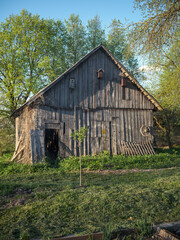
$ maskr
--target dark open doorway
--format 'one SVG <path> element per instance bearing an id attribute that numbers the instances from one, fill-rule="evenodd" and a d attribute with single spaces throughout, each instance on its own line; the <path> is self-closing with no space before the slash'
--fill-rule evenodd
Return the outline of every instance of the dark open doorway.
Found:
<path id="1" fill-rule="evenodd" d="M 45 155 L 51 159 L 53 160 L 53 159 L 55 160 L 58 156 L 58 129 L 46 129 L 45 132 Z"/>

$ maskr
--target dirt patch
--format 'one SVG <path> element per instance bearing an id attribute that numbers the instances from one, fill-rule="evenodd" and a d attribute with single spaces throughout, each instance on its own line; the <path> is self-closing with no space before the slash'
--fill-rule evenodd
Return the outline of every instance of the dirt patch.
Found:
<path id="1" fill-rule="evenodd" d="M 32 190 L 31 189 L 27 189 L 17 188 L 18 189 L 14 189 L 13 193 L 5 197 L 0 202 L 1 208 L 0 206 L 0 211 L 2 211 L 9 208 L 14 207 L 25 205 L 30 198 L 30 196 L 32 192 Z"/>
<path id="2" fill-rule="evenodd" d="M 110 170 L 112 169 L 106 170 L 83 170 L 83 172 L 88 173 L 93 173 L 105 175 L 110 174 L 126 174 L 131 173 L 146 172 L 153 172 L 151 171 L 157 172 L 162 171 L 166 169 L 170 170 L 173 169 L 179 169 L 179 167 L 172 167 L 170 168 L 154 169 L 138 169 L 134 168 L 136 169 L 122 170 Z"/>

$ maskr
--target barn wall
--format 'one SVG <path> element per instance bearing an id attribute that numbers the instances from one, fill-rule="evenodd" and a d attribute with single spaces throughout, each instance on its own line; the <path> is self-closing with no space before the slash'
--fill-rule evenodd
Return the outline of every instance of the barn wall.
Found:
<path id="1" fill-rule="evenodd" d="M 31 129 L 35 129 L 35 109 L 32 109 L 27 107 L 22 110 L 20 115 L 17 117 L 16 118 L 16 148 L 20 140 L 21 140 L 19 147 L 20 150 L 23 146 L 24 148 L 24 149 L 22 153 L 19 157 L 20 158 L 22 163 L 32 163 L 31 152 L 31 138 L 30 131 Z"/>
<path id="2" fill-rule="evenodd" d="M 71 111 L 69 110 L 56 110 L 53 108 L 42 106 L 36 112 L 37 116 L 36 123 L 36 128 L 45 131 L 46 127 L 48 126 L 52 127 L 57 128 L 59 125 L 59 143 L 60 155 L 61 157 L 73 155 L 78 155 L 78 149 L 75 142 L 71 137 L 71 132 L 79 128 L 84 125 L 89 127 L 88 136 L 84 141 L 82 147 L 82 151 L 84 155 L 91 155 L 97 154 L 105 150 L 114 154 L 121 154 L 119 145 L 120 141 L 141 143 L 146 142 L 153 141 L 153 136 L 152 132 L 147 136 L 142 136 L 140 132 L 141 126 L 149 126 L 152 130 L 153 122 L 152 115 L 152 111 L 146 110 L 120 109 L 115 109 L 107 110 L 109 109 L 97 110 L 86 110 L 81 108 L 77 108 Z"/>
<path id="3" fill-rule="evenodd" d="M 119 108 L 154 109 L 154 106 L 147 98 L 137 87 L 135 84 L 133 84 L 129 79 L 125 88 L 125 100 L 123 99 L 122 94 L 121 79 L 119 75 L 121 70 L 117 67 L 114 63 L 102 50 L 99 50 L 91 56 L 82 63 L 74 70 L 69 74 L 68 74 L 58 83 L 50 89 L 44 94 L 44 105 L 60 108 L 72 109 L 76 106 L 77 107 L 81 107 L 86 109 L 103 108 Z M 69 89 L 69 82 L 70 78 L 74 78 L 76 82 L 76 89 Z M 104 70 L 103 79 L 97 79 L 97 71 L 101 68 Z"/>

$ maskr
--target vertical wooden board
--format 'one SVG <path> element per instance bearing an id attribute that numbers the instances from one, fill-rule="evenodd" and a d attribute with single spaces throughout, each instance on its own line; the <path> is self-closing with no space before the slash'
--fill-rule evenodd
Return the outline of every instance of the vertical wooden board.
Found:
<path id="1" fill-rule="evenodd" d="M 90 132 L 89 123 L 89 110 L 87 110 L 86 113 L 85 119 L 85 123 L 88 129 L 86 140 L 86 154 L 89 155 L 90 154 L 89 151 L 89 130 Z"/>
<path id="2" fill-rule="evenodd" d="M 111 107 L 115 108 L 115 99 L 116 95 L 114 94 L 116 94 L 115 87 L 115 80 L 114 73 L 114 69 L 112 65 L 112 64 L 111 62 L 110 69 L 110 74 L 111 88 Z"/>
<path id="3" fill-rule="evenodd" d="M 121 83 L 120 76 L 119 76 L 118 80 L 119 78 L 118 85 L 118 107 L 121 108 L 122 106 L 122 101 L 121 88 Z M 120 72 L 118 73 L 120 74 Z"/>
<path id="4" fill-rule="evenodd" d="M 83 90 L 82 79 L 83 73 L 82 66 L 81 64 L 78 68 L 78 83 L 79 81 L 78 88 L 79 102 L 79 106 L 82 107 L 83 107 Z"/>
<path id="5" fill-rule="evenodd" d="M 108 96 L 109 100 L 108 99 L 109 103 L 109 107 L 112 107 L 112 93 L 113 91 L 112 84 L 111 69 L 110 59 L 108 58 L 107 57 L 108 63 L 108 74 L 107 72 L 108 76 L 108 80 L 109 88 L 109 92 Z"/>
<path id="6" fill-rule="evenodd" d="M 91 136 L 90 140 L 90 144 L 91 154 L 95 153 L 94 152 L 94 144 L 93 146 L 94 133 L 95 129 L 94 131 L 94 118 L 93 111 L 90 112 L 91 127 L 91 132 L 90 136 Z"/>
<path id="7" fill-rule="evenodd" d="M 122 111 L 123 116 L 122 119 L 123 119 L 121 128 L 123 133 L 123 140 L 126 141 L 127 141 L 127 136 L 126 131 L 127 133 L 126 124 L 126 119 L 125 110 Z"/>
<path id="8" fill-rule="evenodd" d="M 61 105 L 60 100 L 61 96 L 60 98 L 61 94 L 61 89 L 62 81 L 60 81 L 58 85 L 59 86 L 58 89 L 58 93 L 57 106 L 60 107 L 60 103 Z"/>
<path id="9" fill-rule="evenodd" d="M 86 155 L 86 151 L 87 147 L 86 148 L 87 143 L 86 145 L 87 142 L 87 138 L 84 138 L 83 143 L 83 155 L 85 156 Z M 87 126 L 86 118 L 86 114 L 87 116 L 85 109 L 82 113 L 83 117 L 83 121 L 82 126 L 86 126 L 85 127 Z"/>
<path id="10" fill-rule="evenodd" d="M 131 110 L 133 111 L 131 112 L 133 121 L 132 126 L 132 135 L 133 139 L 132 142 L 135 143 L 136 142 L 136 138 L 137 132 L 136 134 L 137 129 L 136 124 L 136 111 L 135 110 Z"/>
<path id="11" fill-rule="evenodd" d="M 83 109 L 85 106 L 85 102 L 87 92 L 86 94 L 86 88 L 85 73 L 86 69 L 85 64 L 86 66 L 86 62 L 87 61 L 83 62 L 81 69 L 81 83 L 82 81 L 81 90 L 81 94 L 82 96 L 81 105 Z"/>
<path id="12" fill-rule="evenodd" d="M 116 109 L 115 114 L 115 121 L 116 135 L 116 144 L 117 154 L 119 154 L 119 143 L 118 145 L 119 139 L 119 111 L 120 110 Z"/>
<path id="13" fill-rule="evenodd" d="M 97 76 L 97 53 L 96 53 L 92 56 L 93 66 L 93 72 L 92 76 L 93 84 L 93 108 L 96 108 L 97 106 L 97 79 L 98 81 Z"/>
<path id="14" fill-rule="evenodd" d="M 98 121 L 98 137 L 101 138 L 102 136 L 102 121 Z"/>
<path id="15" fill-rule="evenodd" d="M 73 94 L 72 92 L 72 107 L 75 108 L 73 107 L 78 106 L 78 98 L 77 100 L 78 96 L 78 87 L 79 83 L 78 74 L 78 68 L 77 68 L 73 70 L 73 73 L 71 73 L 71 76 L 74 77 L 76 83 L 76 87 L 72 90 Z"/>
<path id="16" fill-rule="evenodd" d="M 31 156 L 32 162 L 34 165 L 36 157 L 35 154 L 36 154 L 35 151 L 36 147 L 35 146 L 35 131 L 34 130 L 30 130 L 31 142 Z"/>
<path id="17" fill-rule="evenodd" d="M 129 111 L 127 110 L 125 110 L 126 122 L 125 120 L 126 124 L 126 131 L 127 141 L 130 142 L 130 130 L 129 132 L 130 128 L 129 130 L 130 125 L 129 120 L 129 113 L 128 115 Z"/>
<path id="18" fill-rule="evenodd" d="M 79 93 L 81 98 L 80 103 L 80 107 L 84 108 L 84 90 L 85 92 L 84 85 L 84 61 L 79 67 L 79 76 L 81 84 L 80 88 L 80 92 Z"/>
<path id="19" fill-rule="evenodd" d="M 79 89 L 80 85 L 79 72 L 79 68 L 77 68 L 74 70 L 74 74 L 76 79 L 76 86 L 74 94 L 74 106 L 79 107 L 80 100 L 79 96 L 79 92 L 80 90 Z"/>
<path id="20" fill-rule="evenodd" d="M 134 108 L 137 108 L 137 88 L 138 87 L 134 86 Z"/>
<path id="21" fill-rule="evenodd" d="M 89 150 L 89 154 L 90 156 L 92 152 L 91 147 L 91 141 L 92 131 L 91 133 L 92 126 L 91 117 L 91 113 L 89 110 L 88 114 L 88 118 L 89 120 L 88 121 L 89 125 L 89 129 L 88 134 L 89 132 L 88 141 L 88 145 L 89 147 L 88 146 Z"/>
<path id="22" fill-rule="evenodd" d="M 87 155 L 88 155 L 88 133 L 87 131 L 87 135 L 85 139 L 84 140 L 84 154 Z M 87 111 L 88 110 L 84 111 L 83 116 L 83 125 L 87 127 L 86 128 L 88 127 L 88 123 L 86 122 L 88 122 L 87 117 Z"/>
<path id="23" fill-rule="evenodd" d="M 92 79 L 93 80 L 92 76 L 93 74 L 92 59 L 91 57 L 87 59 L 87 72 L 88 70 L 87 76 L 87 80 L 88 96 L 88 108 L 92 108 L 93 107 L 92 98 L 93 94 L 92 91 L 93 87 L 93 83 Z"/>
<path id="24" fill-rule="evenodd" d="M 85 94 L 85 99 L 84 102 L 85 100 L 84 104 L 85 108 L 88 108 L 88 86 L 87 79 L 88 81 L 87 77 L 88 73 L 87 66 L 87 61 L 85 61 L 84 64 L 85 64 L 84 69 L 85 67 L 84 72 L 84 82 L 85 86 L 84 87 L 85 91 L 84 96 Z"/>
<path id="25" fill-rule="evenodd" d="M 130 142 L 133 142 L 133 135 L 132 131 L 133 121 L 133 117 L 131 113 L 131 112 L 130 108 L 128 111 L 129 115 L 129 132 L 130 138 Z"/>
<path id="26" fill-rule="evenodd" d="M 132 100 L 132 108 L 136 108 L 135 107 L 134 100 L 135 102 L 134 98 L 135 99 L 134 92 L 135 90 L 134 89 L 134 85 L 133 83 L 130 93 L 130 97 Z"/>
<path id="27" fill-rule="evenodd" d="M 117 146 L 116 131 L 116 119 L 115 117 L 112 121 L 111 138 L 112 150 L 112 154 L 115 155 L 117 154 Z"/>
<path id="28" fill-rule="evenodd" d="M 106 144 L 107 150 L 110 154 L 110 140 L 111 142 L 110 135 L 110 131 L 109 127 L 110 123 L 108 120 L 106 123 Z"/>
<path id="29" fill-rule="evenodd" d="M 105 124 L 102 120 L 101 125 L 101 130 L 102 128 L 101 132 L 102 130 L 101 134 L 102 134 L 101 140 L 101 144 L 102 148 L 101 151 L 104 151 L 105 149 L 106 134 Z"/>
<path id="30" fill-rule="evenodd" d="M 140 127 L 142 123 L 141 122 L 141 117 L 140 110 L 137 110 L 137 126 L 138 136 L 137 143 L 141 143 L 142 141 L 142 136 L 140 132 Z"/>
<path id="31" fill-rule="evenodd" d="M 64 83 L 65 79 L 63 78 L 61 81 L 61 88 L 60 101 L 60 107 L 64 107 L 64 92 L 65 84 Z"/>
<path id="32" fill-rule="evenodd" d="M 143 109 L 143 105 L 142 92 L 139 91 L 139 108 L 142 109 Z"/>
<path id="33" fill-rule="evenodd" d="M 45 156 L 45 152 L 44 139 L 44 132 L 43 130 L 39 130 L 35 129 L 37 130 L 30 130 L 31 142 L 31 155 L 33 164 L 38 162 L 42 160 Z"/>
<path id="34" fill-rule="evenodd" d="M 93 122 L 94 126 L 93 135 L 94 138 L 97 137 L 97 129 L 98 131 L 97 126 L 97 120 L 96 122 L 97 118 L 97 113 L 95 110 L 93 113 Z"/>
<path id="35" fill-rule="evenodd" d="M 102 81 L 100 81 L 101 96 L 101 107 L 105 107 L 105 89 L 106 87 L 105 78 L 104 75 Z M 101 67 L 104 71 L 104 59 L 105 57 L 104 52 L 103 54 L 100 50 L 101 63 Z"/>
<path id="36" fill-rule="evenodd" d="M 145 97 L 143 93 L 142 95 L 142 108 L 145 109 L 146 109 L 146 105 L 144 97 Z"/>
<path id="37" fill-rule="evenodd" d="M 117 149 L 119 155 L 120 153 L 120 143 L 122 139 L 121 132 L 121 116 L 120 111 L 123 111 L 119 109 L 116 111 L 117 116 L 116 114 L 117 118 L 117 143 L 118 144 L 117 147 L 118 145 Z"/>
<path id="38" fill-rule="evenodd" d="M 105 57 L 104 60 L 104 75 L 105 89 L 105 107 L 108 107 L 109 105 L 109 100 L 108 96 L 110 92 L 109 78 L 108 71 L 108 64 L 107 57 Z"/>
<path id="39" fill-rule="evenodd" d="M 73 131 L 76 131 L 77 127 L 77 111 L 75 106 L 74 109 L 74 124 Z M 74 155 L 77 156 L 77 150 L 76 141 L 74 141 Z"/>
<path id="40" fill-rule="evenodd" d="M 103 79 L 98 79 L 97 77 L 97 73 L 96 71 L 97 85 L 97 107 L 100 107 L 101 105 L 101 90 L 100 86 L 101 82 Z M 98 50 L 97 55 L 97 72 L 100 68 L 101 64 L 100 52 Z"/>

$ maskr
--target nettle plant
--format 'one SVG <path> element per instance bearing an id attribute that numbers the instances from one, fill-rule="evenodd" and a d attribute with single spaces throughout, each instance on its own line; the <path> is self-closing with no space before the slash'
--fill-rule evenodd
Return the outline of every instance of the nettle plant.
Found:
<path id="1" fill-rule="evenodd" d="M 82 176 L 81 160 L 81 148 L 83 140 L 86 138 L 88 132 L 88 128 L 84 126 L 82 127 L 78 130 L 72 132 L 71 135 L 75 141 L 76 141 L 79 148 L 80 165 L 80 186 L 82 186 L 82 179 L 81 174 Z"/>

